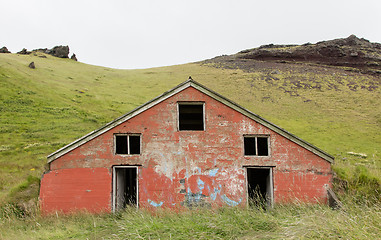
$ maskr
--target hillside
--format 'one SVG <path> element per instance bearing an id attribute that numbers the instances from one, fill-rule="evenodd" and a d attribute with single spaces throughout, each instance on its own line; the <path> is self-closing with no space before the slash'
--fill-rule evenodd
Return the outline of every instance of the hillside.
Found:
<path id="1" fill-rule="evenodd" d="M 197 63 L 140 70 L 118 70 L 88 65 L 68 59 L 60 59 L 40 52 L 28 55 L 0 54 L 0 106 L 1 112 L 0 127 L 0 203 L 11 201 L 24 202 L 38 195 L 38 180 L 46 168 L 46 156 L 54 151 L 80 137 L 157 96 L 187 79 L 190 74 L 193 79 L 223 95 L 336 157 L 334 168 L 342 178 L 349 180 L 354 179 L 360 168 L 371 179 L 376 179 L 376 188 L 381 176 L 381 106 L 379 102 L 381 95 L 381 78 L 377 64 L 355 64 L 340 66 L 334 66 L 332 61 L 303 60 L 280 57 L 253 57 L 259 49 L 253 49 L 230 56 L 223 56 Z M 297 49 L 301 46 L 288 46 L 280 48 L 270 47 L 271 51 L 289 49 Z M 37 67 L 33 70 L 27 66 L 33 61 Z M 372 47 L 377 54 L 378 48 Z M 372 61 L 377 62 L 377 55 Z M 313 45 L 306 45 L 312 49 Z"/>
<path id="2" fill-rule="evenodd" d="M 249 71 L 254 67 L 251 60 L 269 61 L 273 61 L 281 63 L 293 63 L 302 62 L 317 65 L 340 66 L 344 67 L 348 71 L 353 71 L 368 74 L 381 75 L 381 43 L 372 43 L 363 38 L 357 38 L 354 34 L 347 38 L 322 41 L 314 44 L 308 43 L 301 45 L 278 45 L 270 44 L 261 46 L 258 48 L 243 50 L 236 54 L 229 56 L 215 57 L 212 61 L 224 63 L 230 66 L 234 66 L 244 70 Z"/>

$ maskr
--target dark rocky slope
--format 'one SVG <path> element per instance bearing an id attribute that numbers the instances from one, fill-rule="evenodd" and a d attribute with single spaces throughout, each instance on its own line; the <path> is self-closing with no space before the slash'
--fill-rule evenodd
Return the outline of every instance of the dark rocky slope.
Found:
<path id="1" fill-rule="evenodd" d="M 270 44 L 251 49 L 245 50 L 233 55 L 217 57 L 204 62 L 217 62 L 229 67 L 234 67 L 230 64 L 234 62 L 235 67 L 250 71 L 254 64 L 253 60 L 269 62 L 288 63 L 309 63 L 323 65 L 328 65 L 348 67 L 347 70 L 377 75 L 381 74 L 381 44 L 369 42 L 368 40 L 352 35 L 346 38 L 319 42 L 315 44 L 308 43 L 301 45 L 278 45 Z"/>

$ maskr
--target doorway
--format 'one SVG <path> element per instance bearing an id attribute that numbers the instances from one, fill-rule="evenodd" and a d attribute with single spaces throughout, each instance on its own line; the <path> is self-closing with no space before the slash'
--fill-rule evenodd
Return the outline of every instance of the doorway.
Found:
<path id="1" fill-rule="evenodd" d="M 113 169 L 113 211 L 117 211 L 126 208 L 126 206 L 136 206 L 137 208 L 138 202 L 138 185 L 137 174 L 138 168 L 133 166 L 114 166 Z"/>
<path id="2" fill-rule="evenodd" d="M 247 167 L 247 180 L 248 202 L 250 206 L 264 207 L 263 208 L 271 207 L 273 203 L 273 190 L 272 171 L 272 167 Z"/>

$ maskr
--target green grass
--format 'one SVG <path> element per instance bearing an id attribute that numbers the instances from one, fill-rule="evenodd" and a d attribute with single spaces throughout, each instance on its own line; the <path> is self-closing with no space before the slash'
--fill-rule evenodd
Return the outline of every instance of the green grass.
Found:
<path id="1" fill-rule="evenodd" d="M 249 239 L 307 239 L 311 238 L 330 239 L 377 239 L 381 234 L 381 207 L 380 203 L 381 183 L 381 133 L 380 77 L 349 73 L 342 68 L 329 68 L 300 64 L 288 65 L 279 69 L 277 74 L 270 73 L 275 69 L 262 67 L 249 72 L 236 69 L 226 69 L 198 63 L 139 70 L 118 70 L 88 65 L 70 60 L 51 57 L 43 58 L 31 55 L 0 54 L 0 239 Z M 344 180 L 339 184 L 335 184 L 335 190 L 344 201 L 344 208 L 334 211 L 323 205 L 279 205 L 269 211 L 254 209 L 226 208 L 217 210 L 203 209 L 178 213 L 162 211 L 154 214 L 141 210 L 128 209 L 124 213 L 94 215 L 83 213 L 67 216 L 60 215 L 40 216 L 37 204 L 39 180 L 46 167 L 46 156 L 76 139 L 157 96 L 187 79 L 190 74 L 194 79 L 246 108 L 330 153 L 337 158 L 333 167 L 338 176 Z M 27 68 L 31 61 L 35 61 L 36 69 Z"/>
<path id="2" fill-rule="evenodd" d="M 274 68 L 259 67 L 249 72 L 236 69 L 216 68 L 216 65 L 196 63 L 157 68 L 136 70 L 120 70 L 88 65 L 67 59 L 56 58 L 48 55 L 44 58 L 39 57 L 42 53 L 37 56 L 32 55 L 0 54 L 0 205 L 14 201 L 26 202 L 38 193 L 38 184 L 26 180 L 40 178 L 46 167 L 46 156 L 78 138 L 146 102 L 186 80 L 190 74 L 195 80 L 281 127 L 335 156 L 334 168 L 350 184 L 356 186 L 356 169 L 360 166 L 365 167 L 368 178 L 380 183 L 381 175 L 381 106 L 379 102 L 381 95 L 381 81 L 380 77 L 345 71 L 343 68 L 326 67 L 302 64 L 288 64 L 278 69 L 278 73 L 273 73 Z M 35 61 L 36 69 L 31 69 L 27 66 L 31 61 Z M 364 153 L 367 157 L 350 154 L 347 152 Z M 27 195 L 23 191 L 30 191 Z"/>
<path id="3" fill-rule="evenodd" d="M 178 213 L 171 211 L 163 211 L 152 213 L 143 210 L 129 209 L 117 214 L 105 214 L 95 215 L 84 213 L 79 213 L 67 216 L 58 214 L 42 217 L 33 210 L 26 216 L 17 215 L 18 210 L 9 205 L 0 209 L 0 239 L 7 239 L 312 239 L 378 239 L 381 234 L 381 203 L 355 203 L 349 200 L 345 202 L 341 210 L 333 210 L 324 205 L 312 205 L 294 204 L 279 206 L 267 211 L 254 208 L 249 209 L 237 208 L 207 209 L 199 209 Z"/>

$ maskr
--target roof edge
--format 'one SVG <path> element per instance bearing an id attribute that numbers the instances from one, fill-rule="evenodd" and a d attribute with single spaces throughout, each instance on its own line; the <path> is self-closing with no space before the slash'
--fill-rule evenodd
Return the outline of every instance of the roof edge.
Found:
<path id="1" fill-rule="evenodd" d="M 91 132 L 67 145 L 47 156 L 48 163 L 49 163 L 80 146 L 100 135 L 106 132 L 112 128 L 152 107 L 190 86 L 191 86 L 212 98 L 237 111 L 246 116 L 270 129 L 293 142 L 301 146 L 326 160 L 332 164 L 334 161 L 334 157 L 326 152 L 307 142 L 278 126 L 268 121 L 256 114 L 244 108 L 239 105 L 214 91 L 195 81 L 191 77 L 188 80 L 181 83 L 175 87 L 167 91 L 155 98 L 138 107 L 106 124 L 98 129 Z"/>
<path id="2" fill-rule="evenodd" d="M 280 127 L 272 123 L 258 115 L 250 111 L 229 99 L 212 90 L 197 82 L 192 81 L 191 85 L 203 93 L 228 106 L 248 117 L 254 120 L 270 129 L 293 142 L 303 147 L 317 155 L 323 158 L 332 164 L 334 161 L 334 157 L 326 152 L 306 141 L 302 139 Z"/>
<path id="3" fill-rule="evenodd" d="M 47 156 L 48 163 L 49 163 L 78 147 L 100 135 L 106 132 L 112 128 L 129 119 L 152 107 L 157 104 L 163 101 L 173 95 L 177 93 L 190 86 L 190 83 L 195 81 L 190 78 L 186 81 L 181 83 L 175 87 L 167 91 L 155 98 L 134 109 L 123 115 L 107 123 L 99 128 L 68 144 Z"/>

